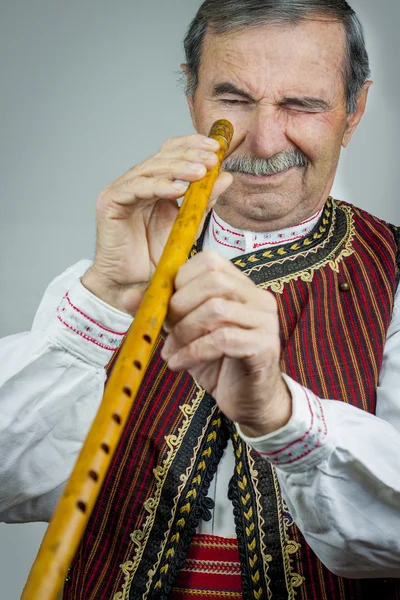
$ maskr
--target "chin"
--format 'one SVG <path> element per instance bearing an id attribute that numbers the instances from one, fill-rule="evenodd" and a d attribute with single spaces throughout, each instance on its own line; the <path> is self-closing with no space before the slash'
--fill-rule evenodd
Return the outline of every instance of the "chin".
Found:
<path id="1" fill-rule="evenodd" d="M 221 218 L 236 228 L 258 231 L 276 230 L 295 225 L 301 222 L 305 213 L 308 217 L 304 201 L 304 197 L 293 191 L 263 190 L 254 191 L 244 190 L 233 184 L 226 194 L 220 197 L 216 205 L 217 212 Z"/>

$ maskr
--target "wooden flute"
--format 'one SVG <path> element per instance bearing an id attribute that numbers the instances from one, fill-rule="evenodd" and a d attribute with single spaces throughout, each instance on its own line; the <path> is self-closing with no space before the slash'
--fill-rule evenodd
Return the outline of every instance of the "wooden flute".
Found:
<path id="1" fill-rule="evenodd" d="M 209 136 L 220 142 L 220 148 L 217 152 L 218 164 L 202 179 L 189 186 L 158 265 L 117 358 L 113 370 L 107 383 L 101 404 L 78 458 L 69 480 L 58 503 L 29 575 L 21 600 L 55 600 L 62 586 L 93 509 L 109 466 L 121 436 L 153 350 L 167 314 L 169 302 L 173 292 L 175 278 L 180 267 L 185 263 L 194 242 L 222 163 L 233 136 L 233 127 L 227 120 L 219 120 L 213 124 Z"/>

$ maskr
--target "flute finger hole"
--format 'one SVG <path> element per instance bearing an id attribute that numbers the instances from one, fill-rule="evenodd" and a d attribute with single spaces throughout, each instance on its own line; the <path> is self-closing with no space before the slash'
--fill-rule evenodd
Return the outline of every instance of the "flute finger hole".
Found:
<path id="1" fill-rule="evenodd" d="M 142 368 L 142 364 L 139 362 L 141 361 L 135 360 L 133 364 L 134 364 L 135 367 L 139 370 L 143 369 Z"/>
<path id="2" fill-rule="evenodd" d="M 129 397 L 131 397 L 132 393 L 132 391 L 130 387 L 129 386 L 125 386 L 123 389 L 124 394 L 128 396 Z"/>
<path id="3" fill-rule="evenodd" d="M 119 425 L 121 425 L 122 420 L 121 419 L 120 415 L 116 413 L 114 413 L 112 417 L 115 422 Z"/>
<path id="4" fill-rule="evenodd" d="M 143 334 L 143 338 L 147 343 L 151 344 L 151 340 L 152 341 L 150 336 L 146 334 L 144 336 Z"/>
<path id="5" fill-rule="evenodd" d="M 90 470 L 88 474 L 91 479 L 96 482 L 98 481 L 98 475 L 94 470 Z"/>
<path id="6" fill-rule="evenodd" d="M 101 446 L 102 450 L 107 454 L 109 454 L 110 450 L 110 448 L 108 444 L 106 443 L 102 443 Z"/>
<path id="7" fill-rule="evenodd" d="M 86 503 L 84 501 L 80 500 L 76 503 L 77 508 L 83 513 L 87 512 L 86 511 Z"/>

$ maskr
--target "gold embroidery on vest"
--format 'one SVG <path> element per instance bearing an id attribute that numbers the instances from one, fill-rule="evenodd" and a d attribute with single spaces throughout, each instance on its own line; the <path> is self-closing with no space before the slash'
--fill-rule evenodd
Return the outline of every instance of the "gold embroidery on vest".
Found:
<path id="1" fill-rule="evenodd" d="M 315 255 L 316 260 L 319 252 L 325 248 L 331 241 L 335 233 L 337 211 L 340 210 L 346 217 L 347 231 L 329 254 L 324 258 L 311 265 L 282 277 L 272 279 L 266 283 L 258 284 L 262 289 L 269 289 L 276 293 L 282 293 L 287 282 L 300 280 L 306 282 L 311 282 L 315 272 L 326 266 L 330 267 L 335 272 L 339 272 L 339 263 L 346 257 L 351 255 L 354 251 L 352 243 L 355 232 L 355 228 L 351 206 L 340 205 L 339 208 L 337 204 L 330 196 L 323 211 L 323 216 L 316 231 L 290 245 L 265 250 L 261 255 L 252 254 L 248 257 L 242 256 L 232 260 L 233 264 L 241 268 L 246 275 L 289 262 L 294 262 L 300 258 L 305 258 Z M 260 260 L 259 256 L 270 259 L 269 263 L 256 264 Z M 198 253 L 198 249 L 195 245 L 191 250 L 190 257 Z M 323 238 L 320 243 L 313 245 L 314 241 Z M 292 255 L 288 250 L 297 252 Z"/>
<path id="2" fill-rule="evenodd" d="M 326 232 L 330 217 L 336 207 L 332 199 L 328 199 L 324 213 L 328 218 L 323 220 L 319 228 L 320 236 Z M 268 249 L 261 255 L 265 258 L 273 259 L 281 256 L 285 256 L 288 252 L 282 247 L 275 249 Z M 297 250 L 303 247 L 307 247 L 312 243 L 312 239 L 308 236 L 291 245 L 290 250 Z M 334 220 L 332 223 L 330 234 L 323 244 L 319 245 L 316 249 L 320 250 L 332 236 L 334 228 Z M 247 265 L 244 258 L 240 258 L 233 263 L 241 267 L 246 267 Z M 247 260 L 248 263 L 253 263 L 259 260 L 253 253 Z M 295 257 L 291 256 L 286 259 L 292 259 Z M 269 266 L 267 265 L 262 265 L 261 268 L 264 266 Z M 251 270 L 247 272 L 248 274 Z"/>
<path id="3" fill-rule="evenodd" d="M 292 562 L 292 556 L 296 554 L 300 549 L 301 545 L 295 541 L 290 539 L 289 532 L 290 527 L 293 525 L 293 521 L 288 522 L 288 519 L 283 517 L 282 510 L 282 503 L 286 512 L 289 512 L 280 492 L 279 484 L 274 467 L 272 467 L 275 491 L 277 502 L 278 518 L 282 551 L 284 566 L 287 591 L 288 591 L 288 600 L 294 600 L 296 593 L 296 588 L 300 587 L 304 582 L 306 578 L 293 571 Z"/>
<path id="4" fill-rule="evenodd" d="M 242 600 L 242 593 L 238 592 L 232 592 L 216 591 L 198 590 L 194 589 L 191 590 L 179 588 L 173 588 L 174 593 L 181 593 L 185 595 L 204 596 L 208 596 L 214 599 L 214 600 L 220 598 L 225 598 L 235 600 Z"/>
<path id="5" fill-rule="evenodd" d="M 165 575 L 168 573 L 170 560 L 174 557 L 176 548 L 179 542 L 181 536 L 186 526 L 186 517 L 192 513 L 192 503 L 197 497 L 198 490 L 202 483 L 204 473 L 207 467 L 205 459 L 209 459 L 212 453 L 213 446 L 217 440 L 217 430 L 221 429 L 222 421 L 221 414 L 217 406 L 215 406 L 204 428 L 203 433 L 199 438 L 197 446 L 193 449 L 192 460 L 188 472 L 191 473 L 205 432 L 208 428 L 211 419 L 211 424 L 215 429 L 208 434 L 206 441 L 207 444 L 202 453 L 201 458 L 194 473 L 193 474 L 189 489 L 185 497 L 185 504 L 179 509 L 180 517 L 176 524 L 176 532 L 169 541 L 168 546 L 166 546 L 168 538 L 175 516 L 177 503 L 181 496 L 183 485 L 179 488 L 171 518 L 164 536 L 164 543 L 158 555 L 158 559 L 156 563 L 148 573 L 149 578 L 146 587 L 146 592 L 143 596 L 143 599 L 147 597 L 151 587 L 153 578 L 163 558 L 163 563 L 160 569 L 160 575 Z M 153 587 L 156 589 L 162 589 L 162 578 L 160 577 Z M 186 473 L 184 484 L 186 484 L 188 477 Z"/>
<path id="6" fill-rule="evenodd" d="M 272 560 L 272 555 L 266 552 L 265 533 L 265 522 L 262 516 L 261 498 L 261 494 L 258 488 L 258 473 L 254 465 L 255 465 L 254 460 L 251 454 L 251 446 L 246 446 L 249 469 L 252 477 L 252 485 L 256 495 L 257 513 L 258 529 L 262 555 L 262 565 L 264 572 L 265 579 L 267 582 L 268 588 L 267 590 L 268 598 L 272 598 L 270 587 L 270 578 L 268 574 L 269 564 Z"/>
<path id="7" fill-rule="evenodd" d="M 184 416 L 182 424 L 178 431 L 178 435 L 170 435 L 166 437 L 166 443 L 169 449 L 166 458 L 163 463 L 154 469 L 154 476 L 156 480 L 156 486 L 154 496 L 145 500 L 144 507 L 148 515 L 142 527 L 134 531 L 130 536 L 135 546 L 134 551 L 133 559 L 125 562 L 121 565 L 121 569 L 125 577 L 122 586 L 122 590 L 113 596 L 113 600 L 127 600 L 129 596 L 130 585 L 135 574 L 150 536 L 151 531 L 154 524 L 155 518 L 163 487 L 173 461 L 185 435 L 205 393 L 203 389 L 199 389 L 193 400 L 190 404 L 183 404 L 180 408 Z M 182 481 L 181 492 L 186 482 L 184 474 L 180 477 Z M 177 503 L 179 495 L 178 495 L 175 502 Z"/>
<path id="8" fill-rule="evenodd" d="M 249 483 L 244 473 L 243 460 L 243 453 L 245 448 L 247 455 L 250 449 L 246 447 L 236 431 L 233 436 L 233 442 L 236 461 L 236 465 L 237 479 L 240 497 L 243 507 L 243 513 L 245 521 L 245 535 L 248 553 L 253 596 L 255 600 L 259 600 L 263 594 L 263 590 L 260 584 L 260 569 L 263 568 L 267 585 L 267 589 L 268 599 L 272 598 L 271 590 L 269 585 L 270 579 L 267 574 L 268 567 L 268 563 L 272 560 L 272 556 L 265 553 L 263 557 L 259 557 L 257 553 L 257 540 L 256 535 L 259 531 L 264 537 L 263 522 L 258 519 L 258 532 L 256 529 L 255 516 L 251 504 L 251 495 L 249 489 Z M 251 458 L 252 476 L 254 479 L 253 483 L 256 494 L 258 508 L 257 512 L 259 517 L 261 513 L 260 496 L 256 484 L 257 478 L 257 474 L 254 468 L 254 462 Z"/>
<path id="9" fill-rule="evenodd" d="M 346 234 L 329 254 L 328 256 L 303 270 L 289 274 L 289 275 L 271 280 L 266 283 L 259 284 L 258 287 L 265 289 L 270 289 L 274 292 L 279 293 L 283 292 L 285 284 L 294 281 L 300 280 L 306 282 L 312 282 L 315 272 L 327 266 L 331 268 L 334 272 L 339 272 L 339 263 L 346 257 L 350 256 L 355 251 L 352 244 L 355 233 L 354 221 L 351 208 L 348 206 L 341 206 L 339 209 L 345 213 L 347 225 L 347 230 Z M 294 260 L 300 257 L 306 257 L 319 251 L 330 241 L 335 229 L 336 211 L 334 210 L 332 218 L 332 224 L 331 229 L 326 239 L 319 245 L 311 249 L 269 264 L 254 267 L 244 272 L 248 275 L 255 270 L 257 270 L 278 264 L 282 264 L 289 260 Z"/>

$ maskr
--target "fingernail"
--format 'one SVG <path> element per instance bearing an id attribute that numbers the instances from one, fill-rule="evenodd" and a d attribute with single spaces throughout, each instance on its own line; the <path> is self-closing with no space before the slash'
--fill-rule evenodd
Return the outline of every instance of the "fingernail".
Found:
<path id="1" fill-rule="evenodd" d="M 207 159 L 216 158 L 217 155 L 215 153 L 211 152 L 204 151 L 200 151 L 199 153 L 199 157 L 202 159 Z"/>
<path id="2" fill-rule="evenodd" d="M 191 170 L 196 171 L 198 171 L 196 172 L 204 170 L 205 166 L 199 163 L 187 163 L 187 167 Z"/>
<path id="3" fill-rule="evenodd" d="M 166 340 L 163 347 L 161 351 L 161 355 L 163 359 L 163 360 L 167 361 L 171 354 L 170 350 L 170 346 L 167 340 Z"/>
<path id="4" fill-rule="evenodd" d="M 168 362 L 168 367 L 170 370 L 174 370 L 176 367 L 176 359 L 175 361 L 173 356 Z"/>
<path id="5" fill-rule="evenodd" d="M 188 186 L 186 184 L 177 182 L 174 182 L 171 184 L 173 188 L 180 192 L 184 192 L 186 191 Z"/>
<path id="6" fill-rule="evenodd" d="M 221 146 L 220 145 L 218 141 L 212 138 L 204 137 L 203 140 L 204 143 L 217 149 Z"/>

